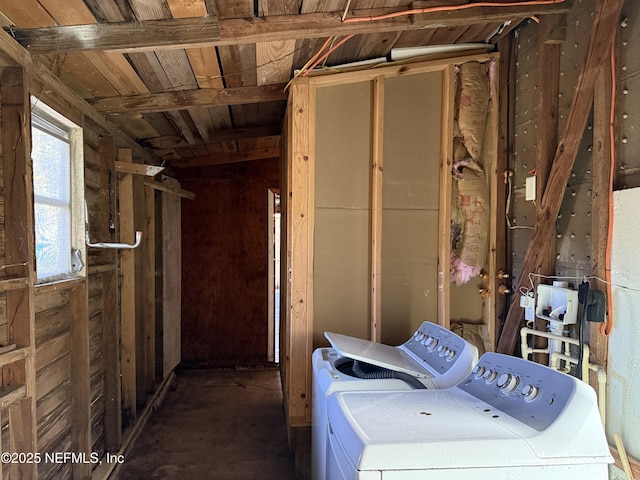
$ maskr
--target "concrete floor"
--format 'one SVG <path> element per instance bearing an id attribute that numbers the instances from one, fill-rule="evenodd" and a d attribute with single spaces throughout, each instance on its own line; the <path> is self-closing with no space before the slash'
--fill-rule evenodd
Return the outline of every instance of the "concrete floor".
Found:
<path id="1" fill-rule="evenodd" d="M 180 371 L 177 375 L 174 388 L 170 390 L 161 406 L 154 412 L 132 448 L 128 452 L 124 463 L 112 478 L 123 479 L 184 479 L 246 480 L 250 479 L 273 480 L 295 479 L 295 455 L 289 451 L 279 374 L 276 368 L 257 369 Z"/>

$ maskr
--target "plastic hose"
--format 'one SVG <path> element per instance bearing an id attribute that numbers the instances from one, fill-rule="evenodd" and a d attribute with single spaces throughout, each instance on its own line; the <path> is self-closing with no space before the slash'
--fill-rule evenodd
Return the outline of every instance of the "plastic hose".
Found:
<path id="1" fill-rule="evenodd" d="M 367 373 L 363 371 L 357 360 L 354 360 L 352 370 L 355 376 L 362 379 L 386 379 L 395 378 L 403 381 L 414 389 L 426 389 L 427 387 L 415 377 L 406 373 L 383 369 Z"/>

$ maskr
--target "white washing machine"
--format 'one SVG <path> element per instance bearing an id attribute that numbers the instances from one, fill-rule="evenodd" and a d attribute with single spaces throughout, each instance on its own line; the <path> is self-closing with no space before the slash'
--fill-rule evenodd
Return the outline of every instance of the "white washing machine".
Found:
<path id="1" fill-rule="evenodd" d="M 477 348 L 452 332 L 436 324 L 425 321 L 408 341 L 396 347 L 331 332 L 324 333 L 333 348 L 318 348 L 312 354 L 313 374 L 312 405 L 312 479 L 317 480 L 330 480 L 325 471 L 327 444 L 327 398 L 335 392 L 359 390 L 406 390 L 420 388 L 445 388 L 455 385 L 467 376 L 478 358 Z"/>
<path id="2" fill-rule="evenodd" d="M 561 479 L 604 480 L 608 478 L 608 465 L 612 460 L 598 411 L 595 393 L 589 386 L 575 378 L 530 361 L 493 353 L 486 353 L 481 358 L 471 374 L 457 386 L 441 390 L 366 392 L 359 391 L 337 392 L 328 400 L 329 448 L 327 455 L 327 478 L 334 480 L 516 480 L 540 480 Z"/>

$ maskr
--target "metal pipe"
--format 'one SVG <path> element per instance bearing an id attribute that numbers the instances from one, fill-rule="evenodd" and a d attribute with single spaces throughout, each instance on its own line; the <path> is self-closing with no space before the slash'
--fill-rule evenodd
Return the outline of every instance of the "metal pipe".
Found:
<path id="1" fill-rule="evenodd" d="M 84 207 L 85 213 L 85 242 L 87 246 L 96 248 L 115 249 L 135 249 L 140 245 L 142 237 L 142 231 L 136 231 L 136 239 L 134 244 L 119 243 L 103 242 L 95 243 L 91 243 L 90 238 L 89 218 L 87 202 L 85 201 Z"/>

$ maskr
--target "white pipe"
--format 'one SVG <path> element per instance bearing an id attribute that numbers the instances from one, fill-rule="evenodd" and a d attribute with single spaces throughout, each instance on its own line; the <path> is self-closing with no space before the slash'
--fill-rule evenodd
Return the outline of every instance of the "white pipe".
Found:
<path id="1" fill-rule="evenodd" d="M 104 242 L 94 243 L 90 243 L 89 234 L 87 231 L 85 240 L 88 247 L 93 247 L 97 248 L 114 249 L 135 249 L 140 245 L 142 237 L 142 231 L 136 231 L 136 239 L 134 244 L 118 243 L 110 243 Z"/>
<path id="2" fill-rule="evenodd" d="M 589 383 L 589 370 L 593 371 L 597 374 L 598 394 L 598 404 L 602 423 L 605 425 L 606 417 L 606 371 L 599 365 L 588 362 L 590 352 L 589 345 L 585 344 L 583 348 L 582 378 L 585 383 Z M 560 359 L 570 363 L 577 364 L 578 360 L 573 357 L 557 352 L 549 352 L 549 349 L 535 349 L 528 346 L 527 339 L 527 335 L 535 335 L 550 339 L 558 336 L 550 333 L 536 330 L 526 327 L 521 328 L 521 344 L 522 356 L 526 359 L 531 353 L 549 353 L 555 363 Z M 580 344 L 579 340 L 564 336 L 560 339 L 568 344 L 579 346 Z"/>

